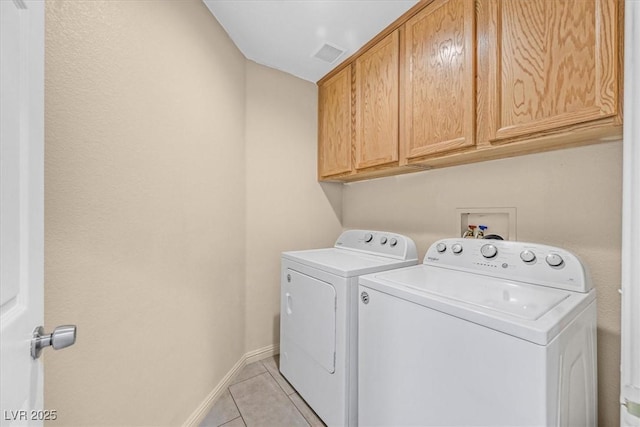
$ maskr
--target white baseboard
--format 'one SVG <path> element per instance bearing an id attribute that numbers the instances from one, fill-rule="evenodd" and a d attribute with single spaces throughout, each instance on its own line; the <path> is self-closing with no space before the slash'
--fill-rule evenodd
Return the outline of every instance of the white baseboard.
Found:
<path id="1" fill-rule="evenodd" d="M 253 363 L 257 361 L 262 360 L 275 355 L 279 354 L 279 344 L 274 344 L 246 353 L 244 356 L 247 365 L 248 364 Z"/>
<path id="2" fill-rule="evenodd" d="M 183 425 L 183 427 L 198 427 L 199 425 L 209 412 L 217 400 L 228 387 L 239 372 L 248 364 L 279 354 L 279 344 L 275 344 L 245 353 L 234 365 L 231 369 L 206 397 L 204 400 L 188 418 Z"/>

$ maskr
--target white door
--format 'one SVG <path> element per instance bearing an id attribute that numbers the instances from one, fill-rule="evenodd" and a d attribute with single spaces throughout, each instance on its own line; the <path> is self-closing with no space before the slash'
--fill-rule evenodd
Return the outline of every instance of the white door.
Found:
<path id="1" fill-rule="evenodd" d="M 637 77 L 640 72 L 640 58 L 637 53 L 640 42 L 640 1 L 635 0 L 625 2 L 625 57 L 624 108 L 625 114 L 624 131 L 623 206 L 622 255 L 622 306 L 621 357 L 621 407 L 620 426 L 640 427 L 640 313 L 638 309 L 640 305 L 640 241 L 640 180 L 640 124 L 638 120 L 640 113 L 640 84 Z"/>
<path id="2" fill-rule="evenodd" d="M 0 424 L 5 425 L 41 425 L 43 398 L 43 369 L 41 359 L 34 360 L 30 354 L 30 344 L 34 328 L 43 324 L 43 249 L 44 91 L 44 1 L 0 0 L 0 226 L 0 378 Z"/>
<path id="3" fill-rule="evenodd" d="M 286 269 L 287 280 L 283 285 L 281 324 L 281 330 L 287 344 L 296 346 L 330 374 L 335 373 L 336 339 L 336 290 L 331 284 L 291 269 Z"/>

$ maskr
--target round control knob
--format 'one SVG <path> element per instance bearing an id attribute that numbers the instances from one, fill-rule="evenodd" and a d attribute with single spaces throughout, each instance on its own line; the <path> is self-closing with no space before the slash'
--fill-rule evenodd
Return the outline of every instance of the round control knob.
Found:
<path id="1" fill-rule="evenodd" d="M 446 247 L 447 248 L 445 243 L 444 243 L 441 242 L 436 245 L 436 250 L 440 253 L 442 253 L 446 251 Z"/>
<path id="2" fill-rule="evenodd" d="M 523 262 L 527 263 L 531 263 L 535 261 L 536 257 L 535 253 L 529 250 L 525 250 L 521 252 L 520 257 Z"/>
<path id="3" fill-rule="evenodd" d="M 396 238 L 391 238 L 390 242 L 389 243 L 391 247 L 395 247 L 396 246 L 398 242 Z"/>
<path id="4" fill-rule="evenodd" d="M 549 266 L 554 267 L 559 267 L 563 265 L 564 264 L 564 260 L 563 259 L 559 254 L 555 253 L 551 253 L 546 256 L 546 261 Z"/>
<path id="5" fill-rule="evenodd" d="M 380 238 L 380 243 L 381 245 L 385 245 L 386 244 L 388 240 L 386 236 L 385 238 L 384 236 Z"/>
<path id="6" fill-rule="evenodd" d="M 454 254 L 458 254 L 462 253 L 463 249 L 462 245 L 458 243 L 456 243 L 452 245 L 452 251 Z"/>
<path id="7" fill-rule="evenodd" d="M 366 233 L 364 239 L 366 243 L 368 243 L 372 241 L 373 237 L 374 236 L 370 233 Z"/>
<path id="8" fill-rule="evenodd" d="M 486 244 L 481 247 L 480 251 L 482 255 L 486 258 L 493 258 L 497 255 L 498 251 L 495 245 L 491 244 Z"/>

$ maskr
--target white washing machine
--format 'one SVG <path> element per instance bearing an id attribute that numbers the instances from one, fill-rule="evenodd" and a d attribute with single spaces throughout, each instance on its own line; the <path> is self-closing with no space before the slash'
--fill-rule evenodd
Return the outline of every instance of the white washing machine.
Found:
<path id="1" fill-rule="evenodd" d="M 357 230 L 343 232 L 332 248 L 282 253 L 281 275 L 280 366 L 280 371 L 323 421 L 330 426 L 357 425 L 357 340 L 358 276 L 418 264 L 416 246 L 410 238 L 393 233 Z"/>
<path id="2" fill-rule="evenodd" d="M 597 426 L 596 367 L 596 295 L 584 267 L 575 255 L 567 251 L 549 246 L 517 242 L 467 239 L 445 239 L 432 245 L 425 256 L 423 264 L 398 270 L 367 275 L 360 278 L 359 333 L 359 423 L 364 426 Z"/>

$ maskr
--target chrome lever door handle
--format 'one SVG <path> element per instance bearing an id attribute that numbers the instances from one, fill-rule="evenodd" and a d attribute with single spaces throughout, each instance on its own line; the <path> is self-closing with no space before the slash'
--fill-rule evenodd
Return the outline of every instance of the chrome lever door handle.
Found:
<path id="1" fill-rule="evenodd" d="M 76 331 L 77 329 L 75 325 L 65 325 L 56 327 L 52 334 L 44 335 L 44 329 L 41 325 L 35 329 L 33 333 L 33 337 L 31 341 L 31 355 L 33 359 L 39 358 L 43 348 L 50 346 L 57 350 L 73 345 L 76 340 Z"/>

